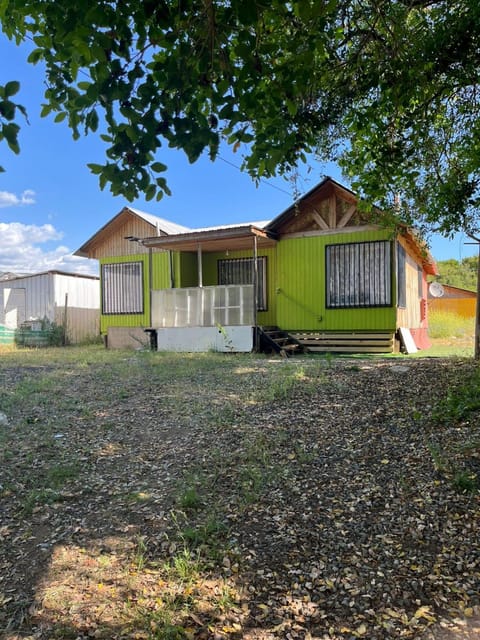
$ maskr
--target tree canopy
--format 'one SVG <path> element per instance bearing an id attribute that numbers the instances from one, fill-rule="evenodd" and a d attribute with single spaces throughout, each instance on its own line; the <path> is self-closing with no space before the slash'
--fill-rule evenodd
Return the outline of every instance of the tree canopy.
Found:
<path id="1" fill-rule="evenodd" d="M 473 291 L 477 288 L 478 257 L 465 257 L 459 261 L 455 259 L 450 259 L 437 262 L 438 269 L 441 275 L 436 278 L 439 282 L 461 288 Z"/>
<path id="2" fill-rule="evenodd" d="M 323 160 L 336 160 L 361 196 L 384 209 L 394 208 L 408 223 L 425 224 L 447 234 L 460 230 L 478 232 L 476 212 L 479 203 L 480 157 L 479 83 L 480 67 L 480 4 L 475 0 L 243 0 L 86 0 L 78 4 L 68 0 L 1 0 L 0 21 L 4 34 L 18 42 L 32 41 L 31 63 L 44 63 L 47 86 L 42 114 L 68 123 L 75 137 L 96 131 L 106 143 L 106 164 L 89 164 L 102 186 L 131 200 L 143 192 L 148 200 L 169 193 L 162 156 L 162 145 L 183 150 L 192 163 L 205 151 L 214 159 L 223 140 L 243 155 L 243 168 L 256 178 L 289 172 L 313 152 Z M 0 89 L 0 134 L 14 151 L 18 151 L 18 107 L 12 99 L 18 89 L 15 79 Z"/>

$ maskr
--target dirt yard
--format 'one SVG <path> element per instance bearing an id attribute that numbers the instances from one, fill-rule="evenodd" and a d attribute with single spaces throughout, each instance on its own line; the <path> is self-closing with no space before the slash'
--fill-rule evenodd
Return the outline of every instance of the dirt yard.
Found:
<path id="1" fill-rule="evenodd" d="M 390 639 L 456 640 L 479 637 L 480 539 L 480 404 L 464 391 L 464 380 L 475 373 L 472 361 L 455 359 L 356 359 L 305 357 L 285 361 L 275 358 L 213 354 L 195 356 L 71 349 L 5 353 L 0 360 L 0 631 L 1 639 L 126 639 L 161 640 L 243 638 L 248 640 L 293 639 Z"/>

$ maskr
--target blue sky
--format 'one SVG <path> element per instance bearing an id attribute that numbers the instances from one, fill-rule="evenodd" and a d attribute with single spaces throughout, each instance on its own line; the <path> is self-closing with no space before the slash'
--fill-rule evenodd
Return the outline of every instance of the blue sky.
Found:
<path id="1" fill-rule="evenodd" d="M 4 143 L 0 144 L 0 163 L 7 171 L 0 174 L 0 271 L 31 272 L 58 269 L 79 272 L 98 273 L 97 263 L 73 256 L 73 252 L 128 203 L 124 199 L 99 189 L 98 180 L 86 167 L 87 162 L 104 163 L 104 147 L 101 140 L 91 136 L 74 142 L 66 123 L 54 124 L 52 118 L 39 118 L 44 89 L 42 69 L 25 63 L 28 52 L 25 47 L 17 47 L 0 35 L 0 55 L 3 62 L 0 71 L 0 83 L 19 79 L 22 89 L 15 99 L 27 108 L 30 123 L 23 124 L 20 135 L 20 156 L 13 155 Z M 206 157 L 191 165 L 182 152 L 165 149 L 158 158 L 168 166 L 167 179 L 173 194 L 159 202 L 139 200 L 129 204 L 137 208 L 189 227 L 200 227 L 238 222 L 270 219 L 280 213 L 292 203 L 295 188 L 300 195 L 311 188 L 326 174 L 345 183 L 335 165 L 323 165 L 313 161 L 309 167 L 301 167 L 295 183 L 279 178 L 256 185 L 251 179 L 230 164 L 241 165 L 241 156 L 226 148 L 221 153 L 222 158 L 213 163 Z M 431 239 L 431 251 L 436 259 L 460 258 L 476 254 L 478 248 L 465 244 L 466 238 L 460 234 L 451 241 L 437 236 Z"/>

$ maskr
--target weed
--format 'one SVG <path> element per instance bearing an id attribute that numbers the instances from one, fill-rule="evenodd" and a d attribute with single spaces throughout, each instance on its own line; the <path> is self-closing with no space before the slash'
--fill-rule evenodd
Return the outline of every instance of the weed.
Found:
<path id="1" fill-rule="evenodd" d="M 480 374 L 476 369 L 469 377 L 465 379 L 462 385 L 449 389 L 444 400 L 440 402 L 432 413 L 433 419 L 439 423 L 452 422 L 464 420 L 468 418 L 473 412 L 480 411 L 480 396 L 478 392 L 480 385 Z"/>
<path id="2" fill-rule="evenodd" d="M 59 465 L 51 468 L 47 471 L 46 482 L 51 488 L 61 488 L 68 481 L 78 477 L 79 469 L 78 465 L 73 465 L 63 466 Z"/>
<path id="3" fill-rule="evenodd" d="M 210 515 L 206 522 L 195 526 L 189 525 L 185 526 L 180 533 L 180 536 L 188 548 L 202 548 L 204 553 L 212 560 L 216 559 L 218 549 L 227 529 L 225 524 L 215 515 Z"/>
<path id="4" fill-rule="evenodd" d="M 168 563 L 164 565 L 164 569 L 168 577 L 173 580 L 176 580 L 184 584 L 190 584 L 198 579 L 201 568 L 201 564 L 199 556 L 197 552 L 194 552 L 187 547 L 185 547 Z"/>
<path id="5" fill-rule="evenodd" d="M 456 472 L 452 480 L 452 486 L 458 491 L 471 494 L 476 493 L 479 488 L 478 478 L 476 474 L 465 470 L 461 470 Z"/>
<path id="6" fill-rule="evenodd" d="M 145 566 L 146 562 L 146 557 L 147 549 L 146 538 L 143 536 L 138 536 L 136 541 L 136 545 L 132 560 L 132 564 L 133 563 L 137 571 L 141 572 Z"/>
<path id="7" fill-rule="evenodd" d="M 198 492 L 197 488 L 194 486 L 188 486 L 179 497 L 178 502 L 180 507 L 184 510 L 196 510 L 200 509 L 202 505 L 202 501 Z"/>
<path id="8" fill-rule="evenodd" d="M 236 604 L 236 600 L 235 595 L 231 588 L 226 585 L 222 585 L 221 592 L 216 602 L 217 608 L 221 611 L 227 611 L 235 608 Z"/>
<path id="9" fill-rule="evenodd" d="M 429 451 L 436 471 L 441 473 L 447 471 L 448 465 L 446 461 L 439 445 L 431 442 L 426 445 Z"/>
<path id="10" fill-rule="evenodd" d="M 36 507 L 41 505 L 52 504 L 61 500 L 61 494 L 49 488 L 41 488 L 39 489 L 34 489 L 29 492 L 22 503 L 22 515 L 27 516 L 31 515 Z"/>

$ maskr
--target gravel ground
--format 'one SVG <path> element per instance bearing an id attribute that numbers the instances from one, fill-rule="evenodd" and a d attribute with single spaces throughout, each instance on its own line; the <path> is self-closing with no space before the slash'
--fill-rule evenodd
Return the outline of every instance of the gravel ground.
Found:
<path id="1" fill-rule="evenodd" d="M 466 419 L 454 421 L 430 416 L 436 405 L 474 367 L 470 361 L 431 359 L 297 359 L 293 361 L 216 355 L 198 359 L 139 354 L 120 358 L 40 365 L 5 362 L 0 366 L 2 464 L 0 468 L 0 638 L 137 638 L 354 639 L 392 639 L 459 640 L 479 637 L 480 517 L 478 492 L 464 491 L 454 482 L 458 469 L 474 479 L 479 469 L 480 420 L 476 409 Z M 171 627 L 155 613 L 173 587 L 164 565 L 189 547 L 201 561 L 194 581 L 182 583 L 182 607 L 175 609 Z"/>

